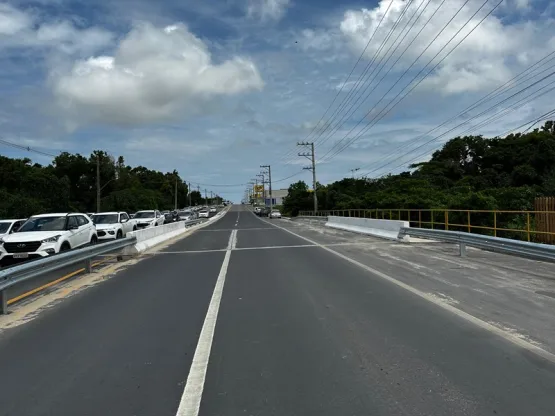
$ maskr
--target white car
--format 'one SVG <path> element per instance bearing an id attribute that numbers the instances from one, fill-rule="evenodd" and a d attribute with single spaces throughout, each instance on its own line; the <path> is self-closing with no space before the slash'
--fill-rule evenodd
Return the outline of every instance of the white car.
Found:
<path id="1" fill-rule="evenodd" d="M 98 240 L 112 240 L 126 237 L 127 233 L 137 229 L 136 220 L 130 219 L 129 215 L 125 212 L 104 212 L 93 215 L 92 220 L 96 227 L 97 231 Z"/>
<path id="2" fill-rule="evenodd" d="M 21 226 L 26 220 L 24 219 L 12 219 L 10 220 L 0 220 L 0 238 L 18 231 Z"/>
<path id="3" fill-rule="evenodd" d="M 178 212 L 178 214 L 181 220 L 186 221 L 188 221 L 196 219 L 197 217 L 195 212 L 191 210 L 182 210 Z"/>
<path id="4" fill-rule="evenodd" d="M 87 214 L 75 213 L 58 213 L 56 214 L 43 214 L 30 217 L 17 232 L 0 238 L 0 264 L 15 260 L 38 258 L 44 257 L 98 242 L 96 228 Z"/>
<path id="5" fill-rule="evenodd" d="M 210 206 L 209 213 L 217 213 L 217 208 L 213 206 L 211 208 Z"/>
<path id="6" fill-rule="evenodd" d="M 198 218 L 209 218 L 209 211 L 205 209 L 201 209 L 203 210 L 198 211 Z"/>
<path id="7" fill-rule="evenodd" d="M 138 230 L 142 229 L 162 225 L 164 224 L 165 218 L 158 210 L 142 210 L 144 211 L 139 211 L 135 214 L 134 219 L 136 222 L 136 226 Z"/>
<path id="8" fill-rule="evenodd" d="M 276 210 L 272 210 L 271 215 L 270 213 L 270 218 L 280 218 L 282 217 L 280 211 Z"/>

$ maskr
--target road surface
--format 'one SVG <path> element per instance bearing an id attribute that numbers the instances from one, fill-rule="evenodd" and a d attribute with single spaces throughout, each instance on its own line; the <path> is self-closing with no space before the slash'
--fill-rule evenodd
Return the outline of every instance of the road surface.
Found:
<path id="1" fill-rule="evenodd" d="M 0 369 L 3 379 L 0 391 L 0 415 L 55 416 L 92 415 L 273 415 L 326 416 L 349 415 L 555 415 L 555 364 L 508 341 L 356 265 L 271 224 L 236 206 L 219 221 L 123 270 L 110 279 L 73 296 L 40 313 L 33 321 L 0 333 Z"/>

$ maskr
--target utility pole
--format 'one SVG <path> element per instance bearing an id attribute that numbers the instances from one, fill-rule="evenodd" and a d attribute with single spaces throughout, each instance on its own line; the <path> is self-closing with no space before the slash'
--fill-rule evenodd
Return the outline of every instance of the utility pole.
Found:
<path id="1" fill-rule="evenodd" d="M 174 197 L 175 201 L 174 206 L 174 210 L 178 211 L 177 210 L 178 190 L 178 177 L 176 174 L 175 185 L 175 195 Z"/>
<path id="2" fill-rule="evenodd" d="M 350 170 L 352 173 L 352 177 L 354 180 L 354 176 L 355 172 L 359 171 L 361 169 L 359 168 L 355 168 Z"/>
<path id="3" fill-rule="evenodd" d="M 188 195 L 189 207 L 193 206 L 192 205 L 191 192 L 191 185 L 189 181 L 188 186 Z"/>
<path id="4" fill-rule="evenodd" d="M 315 157 L 314 142 L 299 142 L 296 146 L 304 146 L 309 148 L 311 152 L 298 153 L 298 156 L 305 157 L 311 161 L 312 167 L 304 167 L 303 169 L 312 171 L 313 179 L 313 192 L 314 212 L 318 212 L 317 186 L 316 175 L 316 168 Z"/>
<path id="5" fill-rule="evenodd" d="M 207 204 L 208 206 L 207 191 L 205 187 L 205 189 L 205 202 L 204 200 L 206 206 Z"/>
<path id="6" fill-rule="evenodd" d="M 272 190 L 271 173 L 271 166 L 269 165 L 261 165 L 260 167 L 264 169 L 267 169 L 268 175 L 269 192 L 270 206 L 270 214 L 273 208 Z"/>
<path id="7" fill-rule="evenodd" d="M 100 178 L 100 157 L 97 153 L 96 168 L 96 189 L 97 209 L 97 213 L 101 212 L 101 199 Z"/>
<path id="8" fill-rule="evenodd" d="M 213 196 L 213 192 L 211 190 L 211 194 L 210 205 L 214 205 L 214 203 L 213 198 L 214 200 Z"/>

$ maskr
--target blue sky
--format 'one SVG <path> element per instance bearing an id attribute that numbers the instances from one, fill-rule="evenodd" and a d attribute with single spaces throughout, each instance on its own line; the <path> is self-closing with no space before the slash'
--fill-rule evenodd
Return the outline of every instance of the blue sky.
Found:
<path id="1" fill-rule="evenodd" d="M 296 141 L 310 140 L 316 143 L 318 181 L 326 183 L 351 175 L 350 169 L 361 168 L 357 173 L 374 177 L 403 170 L 412 161 L 421 161 L 448 139 L 465 132 L 488 135 L 501 134 L 552 109 L 550 105 L 550 77 L 504 103 L 506 97 L 550 73 L 547 61 L 513 90 L 428 133 L 554 50 L 553 6 L 545 0 L 505 0 L 482 22 L 498 0 L 446 0 L 341 1 L 327 0 L 191 0 L 153 1 L 111 0 L 87 1 L 53 0 L 0 2 L 0 138 L 54 154 L 62 150 L 87 154 L 98 147 L 116 156 L 123 155 L 127 163 L 165 171 L 176 169 L 189 181 L 217 185 L 246 183 L 260 173 L 260 164 L 272 164 L 273 179 L 294 178 L 274 183 L 274 188 L 286 187 L 295 179 L 311 180 L 311 173 L 302 169 L 307 159 L 297 157 Z M 0 145 L 1 154 L 16 157 L 26 156 L 46 165 L 51 158 Z M 245 187 L 207 187 L 238 202 Z M 396 106 L 392 104 L 421 79 L 421 83 Z M 344 83 L 366 45 L 366 50 L 349 80 Z M 369 63 L 365 78 L 360 78 Z M 471 117 L 490 109 L 478 118 Z"/>

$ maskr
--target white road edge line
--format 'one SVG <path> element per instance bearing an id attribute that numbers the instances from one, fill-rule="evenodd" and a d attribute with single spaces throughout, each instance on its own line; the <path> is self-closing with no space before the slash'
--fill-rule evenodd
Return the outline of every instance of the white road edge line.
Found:
<path id="1" fill-rule="evenodd" d="M 236 245 L 236 239 L 237 231 L 233 230 L 231 233 L 226 253 L 218 276 L 199 338 L 185 387 L 177 411 L 176 416 L 198 416 L 199 412 L 210 355 L 220 305 L 227 272 L 233 247 Z"/>
<path id="2" fill-rule="evenodd" d="M 549 352 L 531 343 L 501 329 L 476 317 L 449 304 L 441 302 L 429 294 L 421 291 L 388 275 L 338 252 L 310 239 L 295 233 L 283 227 L 281 227 L 261 219 L 263 222 L 285 231 L 317 246 L 357 266 L 410 292 L 446 310 L 487 331 L 495 334 L 514 344 L 531 352 L 555 364 L 555 354 Z"/>

